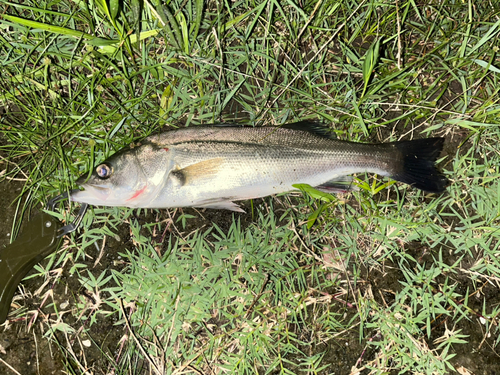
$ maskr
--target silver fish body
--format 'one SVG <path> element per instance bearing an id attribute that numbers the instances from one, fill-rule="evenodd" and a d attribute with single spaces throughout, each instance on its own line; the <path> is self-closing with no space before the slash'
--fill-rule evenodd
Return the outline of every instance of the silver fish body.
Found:
<path id="1" fill-rule="evenodd" d="M 120 151 L 98 166 L 88 181 L 84 182 L 85 175 L 76 182 L 85 190 L 71 194 L 72 201 L 98 205 L 152 208 L 187 207 L 199 207 L 220 208 L 241 211 L 234 201 L 256 198 L 292 190 L 294 184 L 305 183 L 323 190 L 336 189 L 335 180 L 354 173 L 372 172 L 414 185 L 418 188 L 433 192 L 440 192 L 445 188 L 447 180 L 435 169 L 434 163 L 442 148 L 443 139 L 437 138 L 381 144 L 365 144 L 342 141 L 330 138 L 325 127 L 314 123 L 301 122 L 280 127 L 199 126 L 169 131 L 146 138 L 139 147 Z"/>

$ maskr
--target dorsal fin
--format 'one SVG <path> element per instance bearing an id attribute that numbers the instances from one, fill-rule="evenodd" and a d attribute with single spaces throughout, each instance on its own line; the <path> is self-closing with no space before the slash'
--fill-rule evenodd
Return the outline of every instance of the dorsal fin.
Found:
<path id="1" fill-rule="evenodd" d="M 337 139 L 336 134 L 326 125 L 320 122 L 315 121 L 311 120 L 305 120 L 294 123 L 291 123 L 282 125 L 279 127 L 294 130 L 306 131 L 315 135 L 331 139 Z"/>
<path id="2" fill-rule="evenodd" d="M 168 131 L 146 138 L 145 143 L 149 142 L 156 147 L 166 148 L 184 143 L 201 142 L 205 141 L 254 143 L 276 145 L 282 145 L 283 137 L 283 133 L 289 133 L 287 130 L 294 130 L 298 132 L 306 132 L 318 138 L 318 142 L 337 138 L 334 132 L 324 124 L 309 120 L 294 123 L 277 126 L 259 126 L 255 127 L 248 125 L 223 124 L 194 126 Z M 296 139 L 299 144 L 302 137 L 296 137 Z M 311 137 L 303 137 L 306 140 L 304 144 L 309 144 L 306 138 Z M 281 129 L 286 131 L 278 131 Z"/>
<path id="3" fill-rule="evenodd" d="M 293 130 L 306 131 L 315 135 L 331 139 L 337 139 L 337 135 L 327 125 L 322 123 L 318 121 L 310 120 L 305 120 L 297 122 L 284 124 L 278 127 L 289 129 Z M 222 127 L 235 127 L 239 128 L 244 127 L 253 127 L 252 125 L 244 124 L 224 123 L 220 123 L 211 125 L 209 126 Z"/>

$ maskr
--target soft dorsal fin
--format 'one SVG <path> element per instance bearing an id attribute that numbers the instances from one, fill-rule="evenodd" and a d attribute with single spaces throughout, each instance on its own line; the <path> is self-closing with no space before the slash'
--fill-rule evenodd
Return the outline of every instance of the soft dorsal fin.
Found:
<path id="1" fill-rule="evenodd" d="M 331 139 L 336 139 L 337 137 L 335 133 L 333 132 L 331 128 L 320 122 L 315 121 L 311 120 L 300 121 L 295 123 L 291 123 L 282 125 L 279 127 L 293 130 L 306 131 L 315 135 Z"/>

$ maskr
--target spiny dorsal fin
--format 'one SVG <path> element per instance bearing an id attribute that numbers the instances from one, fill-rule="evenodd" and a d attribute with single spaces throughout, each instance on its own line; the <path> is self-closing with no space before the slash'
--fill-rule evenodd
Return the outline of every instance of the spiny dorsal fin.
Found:
<path id="1" fill-rule="evenodd" d="M 311 120 L 305 120 L 294 123 L 284 124 L 279 127 L 293 130 L 306 131 L 315 135 L 331 139 L 337 139 L 336 134 L 326 125 L 320 122 L 315 121 Z"/>

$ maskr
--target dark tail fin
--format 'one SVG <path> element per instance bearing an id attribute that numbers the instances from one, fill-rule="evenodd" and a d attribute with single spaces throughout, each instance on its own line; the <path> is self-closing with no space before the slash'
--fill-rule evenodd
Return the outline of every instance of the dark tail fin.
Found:
<path id="1" fill-rule="evenodd" d="M 392 144 L 403 154 L 403 166 L 398 172 L 390 177 L 394 179 L 411 185 L 415 187 L 428 192 L 437 193 L 444 191 L 449 181 L 435 168 L 435 162 L 442 150 L 444 138 L 429 138 L 416 140 L 395 142 Z"/>

